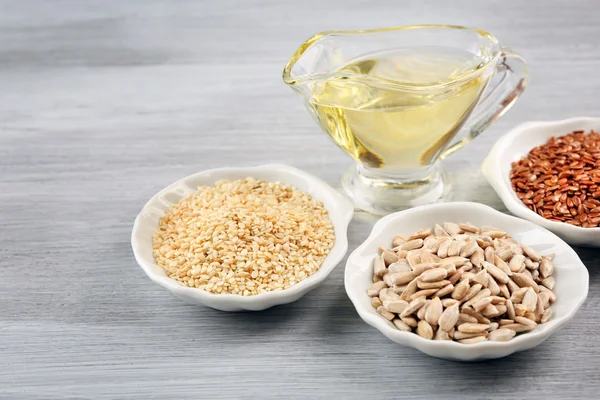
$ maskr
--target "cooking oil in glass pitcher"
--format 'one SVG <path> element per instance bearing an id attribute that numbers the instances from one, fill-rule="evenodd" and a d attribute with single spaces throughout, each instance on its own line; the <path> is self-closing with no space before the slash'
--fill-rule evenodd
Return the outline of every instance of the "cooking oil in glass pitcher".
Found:
<path id="1" fill-rule="evenodd" d="M 430 165 L 447 146 L 458 131 L 477 102 L 489 79 L 489 74 L 479 74 L 481 57 L 457 47 L 434 47 L 410 48 L 373 53 L 348 62 L 338 70 L 339 74 L 315 84 L 310 102 L 322 126 L 335 142 L 359 162 L 370 168 L 379 168 L 395 172 L 409 171 L 419 167 Z M 387 86 L 368 83 L 356 76 L 370 77 L 402 85 L 402 89 L 396 90 Z M 460 82 L 447 88 L 443 85 L 450 82 Z"/>

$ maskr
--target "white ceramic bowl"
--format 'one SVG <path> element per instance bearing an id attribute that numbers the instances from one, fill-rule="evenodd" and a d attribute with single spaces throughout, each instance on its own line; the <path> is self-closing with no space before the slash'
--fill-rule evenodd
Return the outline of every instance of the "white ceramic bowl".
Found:
<path id="1" fill-rule="evenodd" d="M 468 361 L 503 357 L 518 351 L 529 349 L 540 344 L 569 321 L 574 315 L 586 298 L 588 291 L 588 271 L 572 248 L 554 234 L 530 222 L 507 215 L 479 203 L 457 202 L 423 206 L 388 215 L 377 222 L 368 238 L 348 258 L 345 273 L 345 288 L 358 313 L 363 320 L 397 343 L 417 349 L 429 355 L 441 358 Z M 467 345 L 452 341 L 437 341 L 425 339 L 412 332 L 399 331 L 392 323 L 379 315 L 371 305 L 371 298 L 367 296 L 367 290 L 372 282 L 372 260 L 378 252 L 378 247 L 389 247 L 394 236 L 398 234 L 408 235 L 422 228 L 431 227 L 436 223 L 449 222 L 461 223 L 466 221 L 471 222 L 478 226 L 489 225 L 504 229 L 520 242 L 529 245 L 543 255 L 551 253 L 556 253 L 554 261 L 556 285 L 554 291 L 558 299 L 552 306 L 554 315 L 546 324 L 541 324 L 531 332 L 519 335 L 507 342 L 485 342 Z"/>
<path id="2" fill-rule="evenodd" d="M 600 118 L 579 117 L 570 119 L 550 122 L 529 122 L 518 126 L 499 139 L 492 149 L 482 166 L 482 171 L 484 175 L 500 197 L 507 208 L 515 215 L 529 220 L 555 233 L 570 244 L 589 246 L 600 246 L 600 228 L 583 228 L 556 221 L 550 221 L 542 217 L 523 204 L 512 188 L 509 176 L 512 162 L 517 161 L 523 157 L 533 148 L 546 142 L 552 136 L 561 136 L 576 130 L 583 130 L 588 131 L 592 129 L 600 132 Z"/>
<path id="3" fill-rule="evenodd" d="M 138 263 L 150 278 L 176 296 L 190 303 L 206 306 L 225 311 L 261 310 L 277 305 L 293 302 L 301 297 L 324 281 L 346 254 L 348 245 L 347 238 L 347 227 L 353 215 L 353 206 L 348 200 L 320 179 L 290 166 L 279 164 L 271 164 L 254 167 L 238 168 L 221 168 L 204 171 L 184 178 L 170 185 L 151 198 L 138 215 L 134 223 L 131 241 L 134 254 Z M 199 185 L 211 185 L 222 179 L 243 179 L 248 177 L 269 181 L 277 181 L 289 184 L 309 194 L 323 203 L 328 212 L 334 228 L 336 239 L 333 247 L 317 272 L 288 289 L 260 294 L 253 296 L 243 296 L 231 294 L 213 294 L 200 289 L 187 287 L 168 277 L 163 269 L 154 262 L 152 251 L 152 236 L 158 227 L 159 220 L 167 208 L 194 192 Z"/>

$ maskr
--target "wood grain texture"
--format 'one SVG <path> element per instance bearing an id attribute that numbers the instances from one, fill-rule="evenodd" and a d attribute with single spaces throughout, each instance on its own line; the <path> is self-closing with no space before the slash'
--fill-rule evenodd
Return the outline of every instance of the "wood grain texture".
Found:
<path id="1" fill-rule="evenodd" d="M 230 314 L 183 304 L 146 278 L 133 259 L 129 239 L 133 219 L 146 200 L 161 188 L 187 174 L 213 167 L 282 161 L 316 174 L 335 186 L 349 161 L 318 129 L 299 100 L 280 80 L 283 64 L 302 41 L 320 30 L 378 27 L 419 23 L 449 23 L 483 27 L 523 54 L 530 64 L 532 83 L 516 107 L 468 147 L 445 160 L 454 182 L 454 199 L 479 201 L 504 211 L 504 206 L 480 174 L 478 167 L 498 136 L 522 121 L 598 114 L 600 57 L 597 4 L 590 1 L 414 1 L 308 0 L 301 2 L 253 0 L 188 1 L 0 0 L 0 352 L 0 399 L 92 399 L 351 398 L 575 399 L 596 398 L 600 388 L 600 299 L 599 250 L 576 249 L 590 270 L 589 299 L 570 325 L 536 349 L 496 361 L 474 364 L 441 361 L 392 343 L 360 320 L 343 290 L 343 262 L 323 285 L 296 303 L 258 313 Z M 349 228 L 350 250 L 367 238 L 374 218 L 358 214 Z"/>

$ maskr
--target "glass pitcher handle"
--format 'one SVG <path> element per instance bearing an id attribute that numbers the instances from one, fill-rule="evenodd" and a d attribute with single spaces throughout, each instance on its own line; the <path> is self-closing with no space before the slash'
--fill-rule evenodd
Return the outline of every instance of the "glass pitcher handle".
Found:
<path id="1" fill-rule="evenodd" d="M 517 53 L 503 46 L 500 61 L 496 68 L 496 77 L 497 81 L 495 86 L 488 88 L 487 93 L 480 101 L 472 114 L 467 121 L 467 126 L 463 128 L 459 134 L 459 140 L 446 149 L 439 157 L 443 159 L 474 139 L 496 120 L 511 108 L 525 88 L 528 81 L 528 72 L 526 64 L 523 58 Z"/>

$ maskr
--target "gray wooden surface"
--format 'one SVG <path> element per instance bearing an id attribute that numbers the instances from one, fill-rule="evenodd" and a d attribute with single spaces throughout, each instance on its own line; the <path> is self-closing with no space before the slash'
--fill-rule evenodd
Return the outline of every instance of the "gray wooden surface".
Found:
<path id="1" fill-rule="evenodd" d="M 133 259 L 128 239 L 134 217 L 146 200 L 162 187 L 187 174 L 213 167 L 282 161 L 307 170 L 336 185 L 349 160 L 319 131 L 299 100 L 280 80 L 282 68 L 296 47 L 312 34 L 325 29 L 378 27 L 418 23 L 462 24 L 485 28 L 522 53 L 531 66 L 531 85 L 516 107 L 475 142 L 445 161 L 455 183 L 455 199 L 479 201 L 503 210 L 503 205 L 481 176 L 478 167 L 497 137 L 522 121 L 599 114 L 600 60 L 598 9 L 594 1 L 341 1 L 131 1 L 70 0 L 58 1 L 0 0 L 0 399 L 259 398 L 378 398 L 551 399 L 597 398 L 600 388 L 600 279 L 598 250 L 577 249 L 590 271 L 590 297 L 571 324 L 537 349 L 496 361 L 474 364 L 441 361 L 392 343 L 360 320 L 343 290 L 343 262 L 322 287 L 293 304 L 258 313 L 230 314 L 184 304 L 147 279 Z M 374 219 L 359 215 L 349 227 L 350 250 L 367 237 Z"/>

